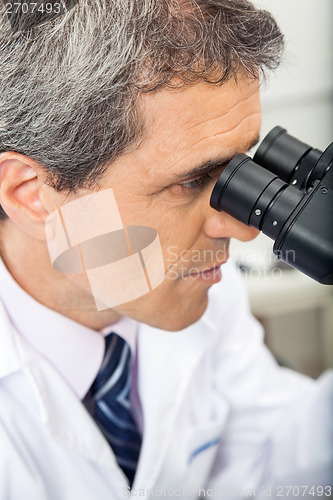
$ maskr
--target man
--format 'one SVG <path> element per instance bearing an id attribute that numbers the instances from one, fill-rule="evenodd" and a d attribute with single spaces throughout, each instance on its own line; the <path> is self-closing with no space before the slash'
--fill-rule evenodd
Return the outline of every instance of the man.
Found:
<path id="1" fill-rule="evenodd" d="M 250 314 L 238 273 L 227 260 L 230 237 L 247 242 L 257 232 L 209 206 L 210 193 L 224 165 L 237 153 L 245 152 L 258 141 L 260 125 L 259 78 L 263 68 L 277 66 L 282 48 L 282 35 L 269 13 L 257 10 L 245 0 L 189 1 L 149 0 L 112 2 L 81 0 L 69 12 L 48 22 L 14 33 L 4 15 L 1 22 L 0 202 L 4 211 L 0 229 L 1 273 L 0 373 L 1 499 L 118 499 L 130 495 L 145 497 L 200 496 L 213 498 L 298 496 L 297 490 L 287 491 L 288 486 L 303 488 L 304 496 L 329 495 L 333 457 L 329 442 L 332 431 L 332 378 L 328 373 L 316 382 L 278 366 L 262 343 L 262 331 Z M 56 227 L 48 234 L 47 223 L 56 212 L 63 226 L 65 210 L 110 192 L 123 228 L 148 227 L 156 232 L 163 255 L 165 276 L 157 286 L 131 300 L 108 303 L 109 294 L 135 286 L 137 280 L 99 281 L 97 297 L 93 292 L 82 249 L 78 243 L 83 270 L 57 269 L 49 252 Z M 96 384 L 115 360 L 115 348 L 121 341 L 132 366 L 131 399 L 115 397 L 134 417 L 127 428 L 119 418 L 116 425 L 138 432 L 138 440 L 117 437 L 98 417 L 94 407 Z M 106 209 L 94 210 L 75 213 L 73 228 L 89 217 L 89 230 L 115 216 Z M 138 462 L 122 460 L 117 450 L 121 440 L 127 447 L 139 450 Z M 100 241 L 93 241 L 93 255 L 99 251 Z M 113 413 L 101 401 L 105 416 Z M 120 362 L 115 369 L 120 378 Z"/>

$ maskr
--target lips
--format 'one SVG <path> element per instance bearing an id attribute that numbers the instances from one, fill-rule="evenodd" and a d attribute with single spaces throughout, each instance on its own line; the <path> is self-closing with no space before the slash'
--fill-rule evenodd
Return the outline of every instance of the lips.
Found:
<path id="1" fill-rule="evenodd" d="M 204 270 L 197 274 L 205 275 L 209 273 L 213 273 L 219 271 L 220 268 L 222 264 L 215 266 L 211 268 L 207 269 Z"/>
<path id="2" fill-rule="evenodd" d="M 202 276 L 204 277 L 209 275 L 210 274 L 218 273 L 220 270 L 221 265 L 225 264 L 227 261 L 226 259 L 225 261 L 218 263 L 213 266 L 209 268 L 206 268 L 202 270 L 197 270 L 193 272 L 188 273 L 185 277 L 188 276 L 194 277 L 197 276 Z"/>

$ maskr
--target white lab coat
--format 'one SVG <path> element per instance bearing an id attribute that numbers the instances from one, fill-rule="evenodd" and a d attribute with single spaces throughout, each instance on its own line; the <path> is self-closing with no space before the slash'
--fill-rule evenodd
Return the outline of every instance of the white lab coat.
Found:
<path id="1" fill-rule="evenodd" d="M 201 320 L 181 332 L 170 333 L 140 324 L 138 350 L 138 389 L 142 406 L 144 426 L 143 444 L 131 496 L 142 498 L 170 498 L 174 497 L 228 499 L 244 496 L 292 498 L 285 486 L 326 486 L 332 483 L 333 457 L 333 373 L 326 373 L 316 382 L 284 368 L 278 367 L 262 341 L 262 330 L 249 313 L 245 294 L 237 273 L 227 264 L 224 280 L 211 288 L 209 306 Z M 110 447 L 81 403 L 54 368 L 36 352 L 16 333 L 0 303 L 0 500 L 119 500 L 129 496 L 126 478 L 117 465 Z M 315 498 L 299 491 L 298 498 Z"/>

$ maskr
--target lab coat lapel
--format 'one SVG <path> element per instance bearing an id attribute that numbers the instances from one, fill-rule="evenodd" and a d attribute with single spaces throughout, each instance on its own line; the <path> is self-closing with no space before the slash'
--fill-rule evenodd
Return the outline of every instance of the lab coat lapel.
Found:
<path id="1" fill-rule="evenodd" d="M 18 370 L 24 371 L 30 379 L 37 399 L 39 417 L 42 424 L 47 428 L 52 439 L 64 448 L 98 464 L 96 468 L 96 482 L 100 479 L 98 470 L 108 470 L 109 491 L 119 492 L 123 490 L 127 483 L 126 477 L 117 464 L 115 457 L 106 440 L 92 420 L 88 413 L 83 411 L 82 404 L 52 366 L 37 354 L 24 339 L 20 336 L 10 324 L 0 303 L 0 344 L 4 349 L 0 351 L 0 361 L 2 357 L 5 362 L 0 364 L 0 377 L 8 375 Z"/>
<path id="2" fill-rule="evenodd" d="M 181 332 L 166 332 L 144 325 L 140 328 L 138 348 L 139 369 L 138 378 L 138 389 L 142 406 L 144 426 L 144 435 L 138 467 L 133 487 L 147 489 L 152 488 L 160 474 L 168 450 L 180 405 L 194 369 L 207 347 L 207 330 L 210 326 L 207 321 L 206 330 L 203 332 L 202 323 L 200 328 L 194 325 L 189 329 L 185 329 Z"/>
<path id="3" fill-rule="evenodd" d="M 11 324 L 7 316 L 4 308 L 0 301 L 0 378 L 8 375 L 15 372 L 21 369 L 21 362 L 20 355 L 17 343 L 15 340 L 15 335 L 14 328 Z"/>

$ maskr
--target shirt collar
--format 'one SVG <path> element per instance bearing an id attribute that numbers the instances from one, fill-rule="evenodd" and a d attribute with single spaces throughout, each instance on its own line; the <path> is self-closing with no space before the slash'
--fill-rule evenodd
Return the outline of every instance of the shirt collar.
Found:
<path id="1" fill-rule="evenodd" d="M 137 322 L 124 316 L 117 322 L 98 332 L 84 326 L 48 308 L 37 301 L 21 288 L 11 275 L 0 257 L 0 298 L 6 310 L 11 322 L 19 334 L 23 336 L 34 349 L 47 359 L 65 380 L 79 398 L 83 399 L 93 382 L 101 365 L 104 356 L 105 344 L 104 336 L 111 332 L 115 332 L 124 338 L 129 344 L 134 354 L 135 350 L 137 329 Z"/>

